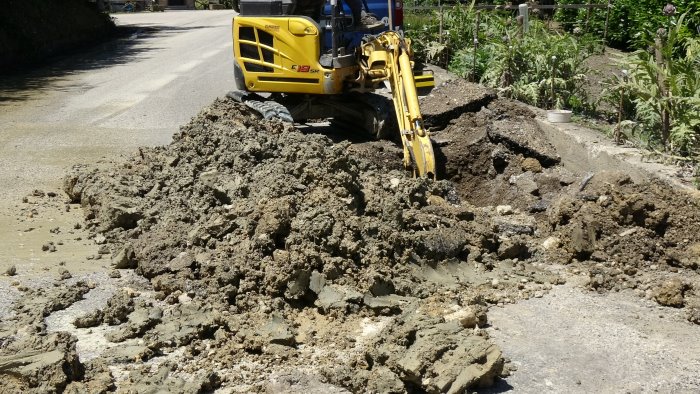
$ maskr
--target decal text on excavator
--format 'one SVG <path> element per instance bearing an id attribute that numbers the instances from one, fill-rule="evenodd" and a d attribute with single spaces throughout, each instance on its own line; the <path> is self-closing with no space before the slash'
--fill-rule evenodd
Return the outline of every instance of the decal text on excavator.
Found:
<path id="1" fill-rule="evenodd" d="M 311 69 L 311 65 L 292 65 L 292 70 L 296 70 L 297 72 L 310 73 L 317 73 L 320 71 L 317 69 Z"/>

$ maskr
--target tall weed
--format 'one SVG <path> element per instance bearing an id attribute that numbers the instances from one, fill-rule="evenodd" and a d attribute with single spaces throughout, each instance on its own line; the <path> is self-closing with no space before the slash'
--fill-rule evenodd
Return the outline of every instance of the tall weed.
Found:
<path id="1" fill-rule="evenodd" d="M 464 77 L 474 77 L 486 85 L 498 89 L 502 95 L 545 108 L 564 107 L 580 111 L 587 108 L 586 94 L 583 88 L 587 70 L 584 61 L 595 47 L 589 43 L 582 45 L 580 41 L 568 34 L 552 32 L 546 29 L 543 23 L 536 20 L 531 21 L 528 34 L 521 34 L 521 27 L 507 19 L 490 17 L 486 19 L 479 35 L 479 46 L 475 53 L 473 45 L 457 50 L 449 65 L 450 70 Z"/>
<path id="2" fill-rule="evenodd" d="M 668 25 L 668 16 L 660 12 L 667 4 L 672 2 L 678 14 L 686 13 L 686 24 L 679 33 L 679 38 L 678 42 L 682 44 L 686 39 L 697 37 L 700 32 L 700 0 L 614 0 L 611 4 L 607 34 L 608 45 L 625 50 L 645 49 L 653 41 L 657 27 Z M 578 28 L 602 36 L 606 17 L 606 9 L 593 9 L 589 15 L 586 9 L 558 9 L 555 15 L 555 19 L 561 22 L 568 31 Z M 558 0 L 558 4 L 581 4 L 582 0 Z M 592 3 L 606 5 L 609 0 L 593 0 Z"/>
<path id="3" fill-rule="evenodd" d="M 682 16 L 677 26 L 669 31 L 662 49 L 663 61 L 660 65 L 652 52 L 639 50 L 617 61 L 622 69 L 628 70 L 628 77 L 624 78 L 617 77 L 609 81 L 609 86 L 604 92 L 604 98 L 612 103 L 620 100 L 620 94 L 624 94 L 633 103 L 633 110 L 625 115 L 636 122 L 629 132 L 630 136 L 645 139 L 651 145 L 660 146 L 670 152 L 696 156 L 700 154 L 700 38 L 685 39 L 682 56 L 674 56 L 674 50 L 680 37 L 683 21 Z M 663 135 L 662 117 L 664 113 L 668 114 L 670 126 L 668 136 Z"/>

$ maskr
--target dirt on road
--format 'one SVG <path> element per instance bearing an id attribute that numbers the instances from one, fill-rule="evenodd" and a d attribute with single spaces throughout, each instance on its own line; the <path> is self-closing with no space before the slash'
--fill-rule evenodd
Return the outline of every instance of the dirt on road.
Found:
<path id="1" fill-rule="evenodd" d="M 69 206 L 81 205 L 91 237 L 114 266 L 108 277 L 77 281 L 68 271 L 50 286 L 31 286 L 18 280 L 13 283 L 16 302 L 0 325 L 0 374 L 7 383 L 0 391 L 137 392 L 406 392 L 460 392 L 487 386 L 511 373 L 511 363 L 487 334 L 489 307 L 540 297 L 574 276 L 593 292 L 633 289 L 639 296 L 682 311 L 687 320 L 700 324 L 700 233 L 700 206 L 697 200 L 658 181 L 635 183 L 621 171 L 581 175 L 566 170 L 528 108 L 458 79 L 442 86 L 423 100 L 422 109 L 433 134 L 441 181 L 414 178 L 394 166 L 401 161 L 401 151 L 393 141 L 339 142 L 275 121 L 263 121 L 246 107 L 227 99 L 215 101 L 183 127 L 169 146 L 140 149 L 130 160 L 77 167 L 64 180 Z M 45 206 L 47 197 L 36 194 L 24 203 Z"/>

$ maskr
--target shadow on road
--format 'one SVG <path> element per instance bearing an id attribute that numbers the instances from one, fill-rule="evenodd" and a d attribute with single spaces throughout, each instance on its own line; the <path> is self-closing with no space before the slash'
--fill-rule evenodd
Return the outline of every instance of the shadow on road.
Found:
<path id="1" fill-rule="evenodd" d="M 505 380 L 501 378 L 496 378 L 493 386 L 488 388 L 484 388 L 476 390 L 476 393 L 481 394 L 499 394 L 509 392 L 515 389 Z"/>
<path id="2" fill-rule="evenodd" d="M 28 70 L 8 75 L 0 75 L 0 106 L 4 103 L 23 101 L 37 96 L 37 93 L 53 91 L 72 91 L 86 88 L 81 84 L 70 83 L 69 76 L 92 70 L 121 65 L 148 58 L 148 53 L 163 48 L 153 45 L 156 40 L 193 30 L 211 28 L 211 26 L 169 26 L 144 24 L 139 26 L 131 26 L 119 28 L 118 33 L 108 41 L 85 48 L 77 49 L 70 52 L 48 58 L 41 66 L 36 66 Z"/>

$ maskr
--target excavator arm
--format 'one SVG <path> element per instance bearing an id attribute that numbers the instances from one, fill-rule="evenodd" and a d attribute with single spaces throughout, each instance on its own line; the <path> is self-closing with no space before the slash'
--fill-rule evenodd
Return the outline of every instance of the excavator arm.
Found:
<path id="1" fill-rule="evenodd" d="M 404 155 L 403 163 L 405 168 L 413 170 L 414 176 L 425 176 L 435 178 L 435 159 L 428 131 L 423 127 L 423 123 L 418 102 L 418 97 L 411 62 L 410 40 L 403 37 L 395 31 L 388 31 L 372 38 L 362 45 L 360 65 L 362 76 L 367 82 L 374 84 L 384 81 L 388 81 L 391 88 L 392 97 L 402 142 Z"/>
<path id="2" fill-rule="evenodd" d="M 424 128 L 418 102 L 417 87 L 431 88 L 434 84 L 432 74 L 414 75 L 412 70 L 410 40 L 392 30 L 373 35 L 365 35 L 359 48 L 346 46 L 339 50 L 336 40 L 341 25 L 335 22 L 335 15 L 331 19 L 333 44 L 330 54 L 323 42 L 319 25 L 309 17 L 290 15 L 236 15 L 232 25 L 235 57 L 234 76 L 238 90 L 229 92 L 228 96 L 249 106 L 267 118 L 275 117 L 287 121 L 301 121 L 318 118 L 331 118 L 339 124 L 349 124 L 377 136 L 385 134 L 388 111 L 374 104 L 369 95 L 386 83 L 390 85 L 393 104 L 403 146 L 403 165 L 417 176 L 435 177 L 435 161 L 429 134 Z M 271 94 L 265 98 L 257 92 Z M 264 0 L 253 3 L 266 4 Z M 252 13 L 261 11 L 255 7 Z"/>

